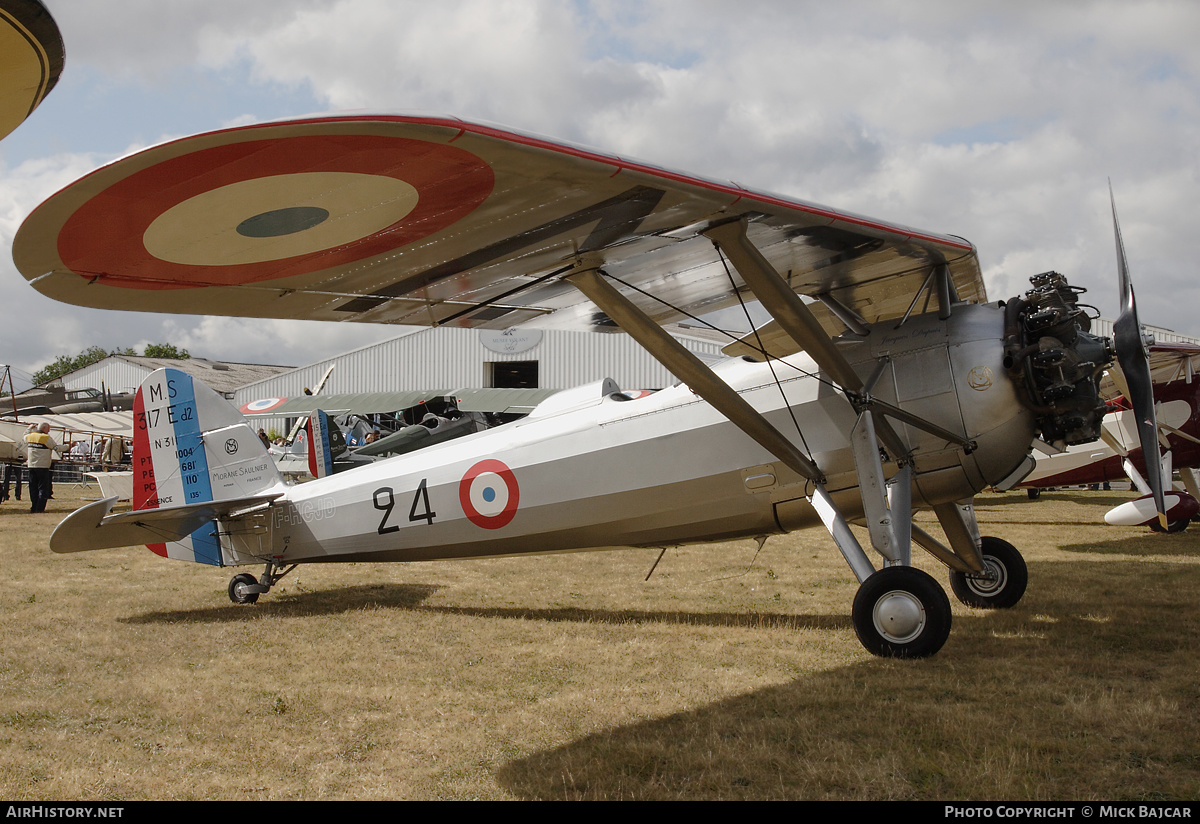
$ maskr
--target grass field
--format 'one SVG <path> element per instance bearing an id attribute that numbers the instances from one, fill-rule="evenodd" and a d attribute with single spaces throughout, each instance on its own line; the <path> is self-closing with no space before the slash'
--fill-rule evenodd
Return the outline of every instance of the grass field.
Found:
<path id="1" fill-rule="evenodd" d="M 1103 511 L 1128 496 L 1106 493 L 982 496 L 977 503 L 983 532 L 1006 538 L 1023 551 L 1030 566 L 1030 591 L 1014 610 L 991 613 L 955 606 L 953 633 L 938 657 L 916 663 L 874 659 L 858 645 L 848 615 L 856 584 L 823 531 L 772 538 L 756 557 L 752 541 L 669 551 L 648 583 L 642 581 L 658 553 L 642 550 L 474 562 L 304 567 L 253 606 L 233 606 L 225 594 L 231 571 L 162 560 L 142 548 L 56 556 L 46 546 L 53 525 L 82 501 L 60 485 L 46 515 L 30 515 L 22 501 L 0 504 L 0 797 L 12 799 L 700 799 L 1200 799 L 1200 529 L 1171 536 L 1102 525 Z M 918 563 L 945 583 L 945 574 L 924 557 Z"/>

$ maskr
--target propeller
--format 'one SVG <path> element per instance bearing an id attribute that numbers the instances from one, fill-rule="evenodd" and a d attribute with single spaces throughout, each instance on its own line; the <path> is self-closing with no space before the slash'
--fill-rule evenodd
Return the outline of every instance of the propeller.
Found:
<path id="1" fill-rule="evenodd" d="M 1112 207 L 1121 299 L 1121 312 L 1114 325 L 1114 343 L 1120 368 L 1124 375 L 1128 390 L 1126 394 L 1134 413 L 1146 468 L 1146 480 L 1151 489 L 1157 512 L 1159 525 L 1165 532 L 1167 528 L 1166 509 L 1153 391 L 1148 352 L 1137 313 L 1135 298 L 1115 206 L 1115 200 L 1110 181 L 1110 200 Z"/>

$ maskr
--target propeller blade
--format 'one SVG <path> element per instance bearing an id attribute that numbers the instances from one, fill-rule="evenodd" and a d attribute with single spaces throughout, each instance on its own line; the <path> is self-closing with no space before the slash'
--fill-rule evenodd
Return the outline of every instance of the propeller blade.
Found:
<path id="1" fill-rule="evenodd" d="M 1146 480 L 1151 489 L 1158 515 L 1159 526 L 1165 531 L 1167 527 L 1166 510 L 1153 392 L 1148 353 L 1137 313 L 1135 296 L 1129 274 L 1125 250 L 1116 211 L 1115 201 L 1110 182 L 1110 199 L 1112 207 L 1121 299 L 1121 312 L 1114 325 L 1114 343 L 1118 360 L 1128 388 L 1127 397 L 1134 412 L 1146 470 Z"/>

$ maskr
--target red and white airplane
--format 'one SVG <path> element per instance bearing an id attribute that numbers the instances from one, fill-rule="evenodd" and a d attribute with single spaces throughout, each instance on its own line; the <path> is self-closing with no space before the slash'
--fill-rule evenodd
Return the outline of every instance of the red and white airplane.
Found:
<path id="1" fill-rule="evenodd" d="M 1090 333 L 1075 290 L 1056 272 L 1035 276 L 1032 290 L 1005 303 L 988 303 L 975 250 L 970 243 L 510 130 L 446 117 L 354 114 L 312 117 L 223 130 L 162 144 L 102 167 L 48 199 L 25 221 L 13 246 L 18 268 L 37 290 L 57 299 L 96 308 L 496 328 L 525 324 L 628 332 L 683 380 L 675 386 L 632 401 L 610 380 L 557 394 L 519 421 L 308 483 L 287 487 L 244 418 L 205 387 L 170 369 L 151 374 L 138 391 L 134 511 L 112 515 L 111 499 L 85 506 L 59 524 L 50 546 L 68 552 L 145 543 L 163 555 L 219 565 L 263 563 L 262 575 L 236 575 L 228 591 L 235 602 L 254 601 L 297 564 L 345 561 L 408 561 L 708 542 L 824 526 L 861 584 L 852 611 L 859 639 L 873 654 L 916 657 L 934 654 L 948 638 L 952 614 L 942 586 L 910 563 L 913 540 L 947 565 L 955 595 L 974 607 L 1012 607 L 1024 593 L 1028 572 L 1017 550 L 999 538 L 981 537 L 971 502 L 975 492 L 1030 471 L 1033 436 L 1062 446 L 1096 439 L 1105 409 L 1096 388 L 1114 346 Z M 757 354 L 708 367 L 675 342 L 661 324 L 731 306 L 757 299 L 774 317 L 769 343 L 743 339 Z M 1126 277 L 1120 355 L 1135 362 L 1146 355 Z M 945 535 L 937 538 L 911 523 L 913 508 L 933 508 Z M 883 567 L 877 569 L 847 524 L 864 523 Z"/>
<path id="2" fill-rule="evenodd" d="M 1129 390 L 1115 368 L 1101 383 L 1101 395 L 1108 400 L 1111 411 L 1104 421 L 1099 442 L 1071 447 L 1060 453 L 1038 456 L 1036 469 L 1017 486 L 1031 490 L 1129 479 L 1142 496 L 1107 512 L 1105 522 L 1116 525 L 1144 525 L 1161 530 L 1154 507 L 1153 492 L 1145 479 L 1146 461 L 1137 430 L 1136 416 L 1126 396 Z M 1167 489 L 1165 493 L 1167 532 L 1183 531 L 1200 510 L 1200 487 L 1196 471 L 1200 464 L 1200 380 L 1196 372 L 1200 367 L 1200 346 L 1188 343 L 1162 343 L 1150 347 L 1149 360 L 1154 390 L 1155 414 L 1159 438 L 1154 450 L 1165 483 L 1177 469 L 1185 489 Z"/>

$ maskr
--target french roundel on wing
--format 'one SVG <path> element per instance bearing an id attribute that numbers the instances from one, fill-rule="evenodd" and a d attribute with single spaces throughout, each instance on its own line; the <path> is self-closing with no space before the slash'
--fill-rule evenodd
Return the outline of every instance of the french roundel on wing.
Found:
<path id="1" fill-rule="evenodd" d="M 474 464 L 462 477 L 459 490 L 460 503 L 466 516 L 473 524 L 486 529 L 498 529 L 511 522 L 519 507 L 519 487 L 515 476 L 510 468 L 500 460 L 488 459 Z"/>
<path id="2" fill-rule="evenodd" d="M 58 252 L 64 264 L 73 271 L 111 285 L 148 290 L 247 284 L 346 266 L 403 247 L 454 224 L 473 211 L 491 192 L 495 180 L 491 168 L 474 154 L 449 145 L 377 134 L 321 134 L 305 133 L 213 145 L 164 157 L 109 185 L 90 198 L 67 219 L 58 235 Z"/>
<path id="3" fill-rule="evenodd" d="M 260 414 L 276 408 L 284 404 L 288 400 L 285 398 L 265 398 L 252 401 L 247 403 L 242 406 L 240 411 L 244 414 Z"/>

